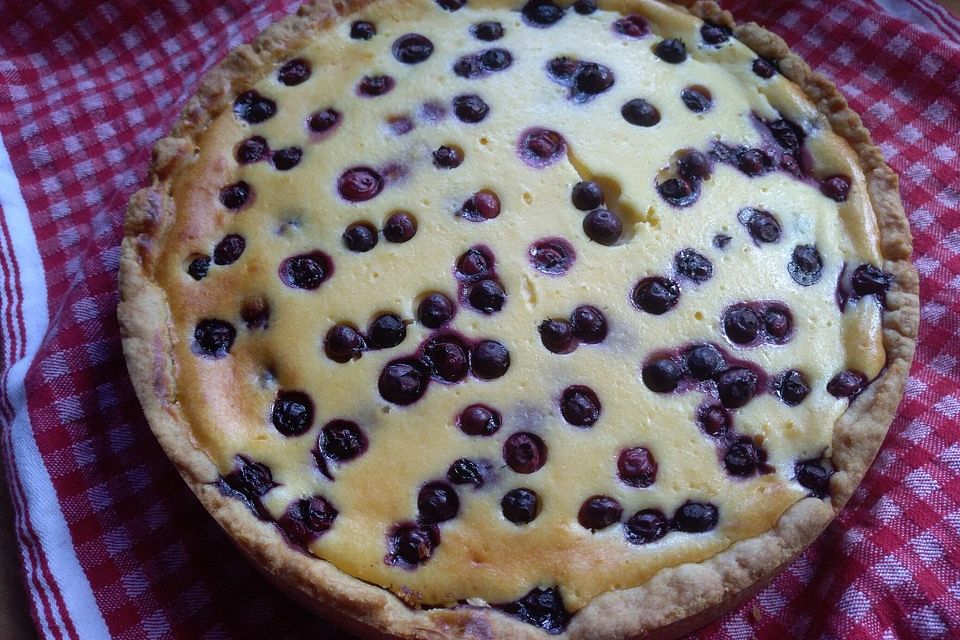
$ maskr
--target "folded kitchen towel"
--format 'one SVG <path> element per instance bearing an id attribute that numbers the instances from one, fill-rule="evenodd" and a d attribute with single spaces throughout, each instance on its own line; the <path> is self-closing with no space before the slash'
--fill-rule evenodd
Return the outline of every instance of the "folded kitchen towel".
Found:
<path id="1" fill-rule="evenodd" d="M 193 497 L 151 435 L 127 377 L 116 321 L 118 256 L 126 201 L 145 182 L 152 142 L 166 132 L 205 72 L 231 49 L 297 7 L 291 0 L 171 0 L 163 3 L 140 0 L 13 0 L 3 4 L 0 50 L 0 420 L 6 477 L 15 507 L 15 524 L 32 616 L 42 639 L 346 637 L 285 599 L 248 565 Z M 748 603 L 695 635 L 700 639 L 793 638 L 960 638 L 960 76 L 960 22 L 931 0 L 728 0 L 722 3 L 741 21 L 755 20 L 784 37 L 813 67 L 829 76 L 849 99 L 902 179 L 902 194 L 915 236 L 915 262 L 921 274 L 922 325 L 915 364 L 900 411 L 877 461 L 839 519 L 799 559 Z"/>

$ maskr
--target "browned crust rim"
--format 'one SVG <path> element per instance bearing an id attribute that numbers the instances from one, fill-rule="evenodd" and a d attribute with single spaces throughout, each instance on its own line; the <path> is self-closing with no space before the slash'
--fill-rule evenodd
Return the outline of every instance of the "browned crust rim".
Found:
<path id="1" fill-rule="evenodd" d="M 277 585 L 300 603 L 364 637 L 441 638 L 544 638 L 546 633 L 488 608 L 413 610 L 385 590 L 347 575 L 326 561 L 310 558 L 290 547 L 272 525 L 257 520 L 238 502 L 225 498 L 209 484 L 216 476 L 215 466 L 193 443 L 191 430 L 177 402 L 170 313 L 165 294 L 150 275 L 173 215 L 168 196 L 172 177 L 193 161 L 197 137 L 230 102 L 236 92 L 339 18 L 356 12 L 374 0 L 313 0 L 259 35 L 251 44 L 238 47 L 208 73 L 168 137 L 156 142 L 149 186 L 135 193 L 130 201 L 121 258 L 119 315 L 124 350 L 131 378 L 151 428 L 191 489 L 247 556 Z M 857 155 L 866 176 L 868 193 L 877 217 L 885 271 L 896 277 L 882 322 L 887 365 L 881 375 L 838 421 L 834 429 L 832 462 L 837 471 L 833 478 L 831 504 L 808 497 L 789 508 L 770 532 L 735 544 L 707 561 L 664 569 L 640 587 L 601 594 L 580 611 L 561 638 L 675 638 L 700 626 L 745 600 L 811 543 L 848 500 L 878 451 L 902 396 L 913 355 L 919 321 L 918 276 L 910 261 L 912 240 L 900 198 L 898 177 L 887 165 L 858 116 L 831 82 L 815 72 L 777 36 L 753 23 L 737 26 L 731 15 L 710 1 L 674 0 L 697 17 L 733 28 L 737 38 L 760 56 L 778 61 L 783 74 L 804 90 L 836 133 L 847 140 Z"/>

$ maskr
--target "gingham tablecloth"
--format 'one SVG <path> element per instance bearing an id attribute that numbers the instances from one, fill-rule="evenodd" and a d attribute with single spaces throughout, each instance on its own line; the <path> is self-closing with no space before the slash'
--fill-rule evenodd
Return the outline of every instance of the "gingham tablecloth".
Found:
<path id="1" fill-rule="evenodd" d="M 227 638 L 344 637 L 280 596 L 247 564 L 190 493 L 149 432 L 126 373 L 116 319 L 119 245 L 127 199 L 145 180 L 152 142 L 168 129 L 204 72 L 230 49 L 296 8 L 292 1 L 132 0 L 7 0 L 0 16 L 0 413 L 3 459 L 16 513 L 15 524 L 31 611 L 41 638 Z M 922 323 L 916 361 L 903 403 L 879 458 L 841 516 L 802 557 L 751 601 L 698 634 L 702 640 L 761 638 L 960 638 L 960 145 L 960 22 L 930 0 L 729 0 L 723 3 L 742 21 L 754 19 L 783 36 L 814 67 L 832 78 L 859 112 L 902 181 L 902 193 L 915 237 L 915 262 L 921 274 Z"/>

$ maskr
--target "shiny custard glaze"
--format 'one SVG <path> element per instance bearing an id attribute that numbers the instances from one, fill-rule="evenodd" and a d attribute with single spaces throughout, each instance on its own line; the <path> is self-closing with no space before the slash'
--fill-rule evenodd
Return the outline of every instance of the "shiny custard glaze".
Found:
<path id="1" fill-rule="evenodd" d="M 806 496 L 828 497 L 833 423 L 884 365 L 879 325 L 889 279 L 881 272 L 875 220 L 855 156 L 796 87 L 721 28 L 655 2 L 559 4 L 383 0 L 334 25 L 238 96 L 201 137 L 193 166 L 178 176 L 171 195 L 178 213 L 157 276 L 171 303 L 179 378 L 177 393 L 199 446 L 221 469 L 220 488 L 275 525 L 295 545 L 358 578 L 390 589 L 412 605 L 491 604 L 552 632 L 600 592 L 639 585 L 663 568 L 702 560 L 772 528 L 785 509 Z"/>

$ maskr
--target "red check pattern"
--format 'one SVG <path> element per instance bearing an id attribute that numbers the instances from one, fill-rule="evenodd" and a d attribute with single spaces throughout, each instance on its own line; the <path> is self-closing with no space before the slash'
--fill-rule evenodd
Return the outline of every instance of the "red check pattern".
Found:
<path id="1" fill-rule="evenodd" d="M 168 129 L 205 71 L 228 51 L 296 7 L 291 1 L 199 0 L 156 3 L 133 0 L 14 0 L 5 4 L 0 41 L 0 129 L 38 246 L 46 288 L 29 290 L 28 266 L 14 247 L 14 204 L 4 199 L 0 227 L 0 349 L 3 359 L 0 400 L 4 461 L 17 512 L 16 522 L 32 613 L 43 638 L 334 638 L 345 637 L 284 599 L 245 562 L 189 492 L 150 434 L 125 371 L 116 318 L 118 250 L 127 198 L 144 183 L 152 143 Z M 762 638 L 926 639 L 960 637 L 960 228 L 960 23 L 928 0 L 730 0 L 724 3 L 741 20 L 755 20 L 783 36 L 798 53 L 840 86 L 902 178 L 902 192 L 915 236 L 915 262 L 921 274 L 922 326 L 916 361 L 903 405 L 877 461 L 839 520 L 799 559 L 749 603 L 696 635 L 703 640 Z M 26 356 L 31 327 L 47 329 L 25 372 L 11 366 Z M 30 316 L 27 303 L 46 296 L 46 318 Z M 49 496 L 36 488 L 38 472 L 49 476 Z M 39 463 L 30 465 L 24 455 L 35 442 Z M 27 431 L 15 431 L 15 415 L 28 418 Z M 75 557 L 75 572 L 62 568 Z"/>

